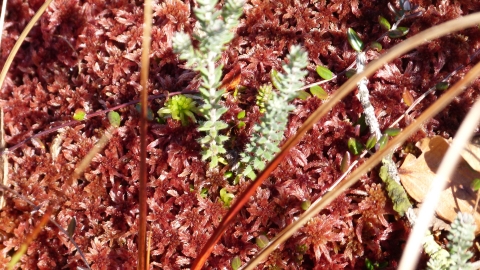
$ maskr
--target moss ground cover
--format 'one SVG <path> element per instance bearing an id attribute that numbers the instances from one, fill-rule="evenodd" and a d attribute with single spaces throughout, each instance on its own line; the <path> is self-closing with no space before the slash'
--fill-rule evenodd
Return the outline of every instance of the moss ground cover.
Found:
<path id="1" fill-rule="evenodd" d="M 4 108 L 7 147 L 70 119 L 78 108 L 90 113 L 140 99 L 139 73 L 143 12 L 142 4 L 134 1 L 54 1 L 32 31 L 16 57 L 0 94 L 1 104 Z M 57 221 L 66 229 L 74 216 L 77 224 L 73 236 L 93 269 L 135 268 L 137 259 L 138 199 L 139 113 L 131 106 L 120 109 L 121 124 L 105 149 L 95 157 L 83 175 L 70 186 L 68 180 L 76 166 L 110 125 L 107 117 L 93 117 L 76 125 L 29 142 L 9 154 L 10 186 L 37 204 L 50 204 Z M 385 1 L 247 1 L 234 38 L 220 59 L 225 77 L 240 69 L 240 88 L 228 91 L 224 97 L 225 112 L 221 120 L 229 125 L 222 134 L 230 138 L 224 145 L 229 158 L 235 159 L 243 150 L 261 116 L 256 100 L 257 89 L 270 81 L 271 69 L 279 70 L 291 45 L 301 45 L 309 54 L 306 83 L 318 82 L 317 66 L 326 66 L 337 75 L 355 61 L 356 52 L 348 46 L 347 29 L 353 27 L 364 42 L 375 41 L 384 31 L 378 23 L 378 15 L 394 21 Z M 168 269 L 188 268 L 227 210 L 221 194 L 239 194 L 251 180 L 242 180 L 237 184 L 225 177 L 223 165 L 212 171 L 200 156 L 201 148 L 197 141 L 202 135 L 195 125 L 185 125 L 173 119 L 166 119 L 165 123 L 150 122 L 148 137 L 148 230 L 152 232 L 151 261 L 153 267 Z M 235 255 L 244 261 L 259 249 L 255 240 L 262 235 L 271 238 L 303 211 L 302 202 L 316 200 L 341 174 L 341 163 L 351 136 L 366 141 L 370 134 L 355 129 L 362 112 L 361 103 L 351 94 L 314 127 L 279 166 L 242 211 L 207 261 L 209 268 L 229 267 Z M 294 265 L 298 268 L 363 268 L 368 260 L 395 268 L 409 230 L 407 222 L 395 214 L 375 169 L 315 218 L 269 257 L 264 266 L 283 268 Z M 461 64 L 467 65 L 450 77 L 450 84 L 458 80 L 471 68 L 470 57 L 480 45 L 480 29 L 471 28 L 431 42 L 388 64 L 369 79 L 371 101 L 383 131 L 409 107 L 402 101 L 405 91 L 416 98 Z M 173 32 L 195 33 L 194 1 L 171 0 L 155 4 L 149 82 L 151 95 L 198 89 L 200 81 L 196 73 L 188 69 L 172 50 Z M 83 264 L 73 246 L 57 228 L 49 225 L 29 246 L 27 253 L 21 260 L 21 269 L 47 269 L 74 268 Z M 15 197 L 7 197 L 6 205 L 0 212 L 0 267 L 7 264 L 14 250 L 35 227 L 39 218 L 25 202 Z M 401 25 L 410 28 L 406 38 L 439 23 L 480 10 L 477 1 L 412 1 L 424 12 L 421 16 L 403 21 Z M 478 80 L 409 140 L 415 142 L 427 136 L 453 136 L 464 116 L 480 93 Z M 3 64 L 19 34 L 43 1 L 9 1 L 0 59 Z M 288 121 L 285 139 L 291 137 L 305 120 L 323 101 L 314 97 L 293 100 L 295 108 Z M 442 93 L 438 92 L 428 96 L 399 127 L 407 125 Z M 341 76 L 321 87 L 332 94 L 347 79 Z M 385 37 L 380 42 L 386 50 L 401 40 Z M 163 100 L 154 100 L 149 105 L 155 113 L 162 107 Z M 379 52 L 371 50 L 365 54 L 369 61 L 378 57 Z M 403 158 L 400 150 L 392 157 L 398 162 Z M 240 111 L 245 111 L 245 117 L 238 119 Z"/>

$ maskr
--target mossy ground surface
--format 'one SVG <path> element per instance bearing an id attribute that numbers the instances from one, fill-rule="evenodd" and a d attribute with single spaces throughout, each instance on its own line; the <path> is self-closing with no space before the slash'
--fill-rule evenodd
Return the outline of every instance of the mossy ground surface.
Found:
<path id="1" fill-rule="evenodd" d="M 33 135 L 69 120 L 77 108 L 90 113 L 140 99 L 140 64 L 143 6 L 141 1 L 55 0 L 31 32 L 16 56 L 0 94 L 0 102 L 5 111 L 5 125 L 7 145 L 12 146 Z M 136 269 L 137 258 L 139 147 L 139 114 L 133 105 L 119 110 L 123 122 L 105 149 L 96 156 L 81 178 L 69 185 L 68 181 L 76 166 L 110 125 L 106 116 L 92 118 L 24 145 L 9 154 L 9 186 L 38 204 L 53 206 L 55 218 L 65 229 L 73 216 L 77 221 L 74 237 L 93 269 Z M 229 110 L 222 118 L 228 124 L 227 135 L 231 138 L 226 144 L 229 157 L 235 158 L 243 149 L 260 114 L 255 102 L 258 86 L 270 81 L 270 70 L 279 70 L 291 44 L 301 44 L 309 55 L 307 84 L 321 80 L 314 70 L 317 65 L 326 66 L 335 73 L 340 73 L 355 61 L 355 52 L 349 47 L 346 36 L 347 28 L 352 27 L 365 42 L 375 41 L 384 32 L 377 21 L 379 14 L 394 22 L 386 1 L 331 0 L 325 1 L 247 0 L 236 37 L 221 58 L 225 75 L 240 70 L 240 85 L 245 86 L 235 98 L 230 90 L 223 101 Z M 154 268 L 171 269 L 188 268 L 227 211 L 220 199 L 219 190 L 225 186 L 230 193 L 239 195 L 250 182 L 242 180 L 237 186 L 223 177 L 222 169 L 208 173 L 208 164 L 202 161 L 197 140 L 201 135 L 193 124 L 184 128 L 179 121 L 168 120 L 166 124 L 150 123 L 148 137 L 148 230 L 152 232 L 151 259 Z M 259 250 L 254 238 L 263 234 L 271 238 L 303 212 L 301 205 L 304 200 L 315 201 L 341 175 L 340 164 L 350 136 L 366 142 L 369 133 L 355 134 L 355 125 L 363 109 L 352 93 L 316 125 L 292 151 L 251 199 L 225 234 L 207 262 L 209 269 L 224 269 L 236 255 L 244 262 Z M 293 269 L 363 269 L 367 260 L 388 263 L 387 269 L 396 267 L 409 231 L 407 221 L 395 214 L 378 175 L 378 170 L 374 170 L 324 210 L 271 255 L 263 266 Z M 370 79 L 371 100 L 383 130 L 407 109 L 401 97 L 406 89 L 415 99 L 460 65 L 467 65 L 451 77 L 450 83 L 458 82 L 471 67 L 469 59 L 480 47 L 480 29 L 472 28 L 428 43 L 386 65 Z M 196 73 L 185 69 L 171 49 L 172 33 L 182 30 L 192 34 L 195 23 L 193 14 L 194 0 L 168 0 L 155 3 L 149 83 L 149 94 L 154 95 L 197 89 L 199 82 Z M 20 264 L 21 269 L 72 269 L 83 264 L 73 246 L 51 223 L 29 247 Z M 21 199 L 8 195 L 6 207 L 0 210 L 0 268 L 4 266 L 41 218 Z M 421 16 L 401 22 L 411 29 L 407 36 L 394 40 L 385 38 L 380 42 L 385 50 L 431 26 L 480 10 L 479 1 L 419 1 L 411 1 L 424 11 Z M 480 93 L 480 81 L 478 80 L 412 138 L 411 143 L 432 135 L 453 136 L 466 113 Z M 0 60 L 3 64 L 19 35 L 43 1 L 10 0 L 8 4 Z M 323 101 L 313 97 L 292 102 L 297 107 L 290 117 L 285 137 L 289 138 Z M 428 96 L 399 127 L 404 127 L 443 93 L 439 92 Z M 342 77 L 322 86 L 331 95 L 346 79 Z M 58 156 L 52 155 L 54 140 L 60 133 L 63 138 Z M 246 110 L 245 128 L 238 128 L 237 114 Z M 155 113 L 162 105 L 164 100 L 154 100 L 149 105 Z M 368 60 L 374 60 L 383 52 L 368 51 Z M 205 198 L 199 195 L 204 187 L 209 191 Z M 399 162 L 402 157 L 399 151 L 394 157 Z"/>

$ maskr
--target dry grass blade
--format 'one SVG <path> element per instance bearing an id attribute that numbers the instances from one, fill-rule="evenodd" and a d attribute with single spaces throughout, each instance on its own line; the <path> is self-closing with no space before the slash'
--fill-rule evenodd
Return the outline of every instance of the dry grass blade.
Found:
<path id="1" fill-rule="evenodd" d="M 461 92 L 467 83 L 470 83 L 478 74 L 477 66 L 438 100 L 418 118 L 416 123 L 408 127 L 388 144 L 388 146 L 374 154 L 367 162 L 362 165 L 349 177 L 336 188 L 315 203 L 294 223 L 290 225 L 271 241 L 269 245 L 260 252 L 257 257 L 251 260 L 245 269 L 252 269 L 279 245 L 285 241 L 311 218 L 343 192 L 346 189 L 353 185 L 362 175 L 366 173 L 379 162 L 390 151 L 403 142 L 417 130 L 420 128 L 420 124 L 435 115 L 449 104 L 453 98 Z M 426 30 L 392 48 L 389 52 L 368 65 L 363 73 L 357 74 L 344 84 L 331 99 L 329 102 L 315 111 L 299 130 L 296 136 L 287 141 L 282 148 L 282 152 L 278 154 L 265 170 L 252 185 L 258 187 L 268 175 L 264 172 L 269 172 L 273 170 L 272 166 L 277 166 L 280 161 L 286 154 L 316 122 L 328 112 L 337 102 L 351 91 L 360 79 L 371 75 L 385 63 L 397 58 L 401 55 L 428 41 L 468 27 L 474 26 L 480 22 L 480 13 L 476 13 L 461 18 L 444 23 Z M 245 202 L 249 199 L 242 196 L 227 214 L 226 218 L 233 219 L 229 215 L 236 207 L 240 209 L 236 204 L 241 202 Z M 253 189 L 249 194 L 250 187 L 244 192 L 250 196 L 254 191 Z M 223 220 L 219 227 L 223 228 Z"/>
<path id="2" fill-rule="evenodd" d="M 53 0 L 47 0 L 39 9 L 27 25 L 19 37 L 11 51 L 0 74 L 0 87 L 2 87 L 7 73 L 10 66 L 21 45 L 28 34 L 35 24 L 43 14 L 49 5 Z"/>
<path id="3" fill-rule="evenodd" d="M 423 242 L 424 235 L 433 217 L 436 206 L 440 200 L 440 194 L 445 188 L 449 177 L 455 168 L 460 158 L 461 153 L 471 138 L 480 120 L 480 101 L 478 99 L 461 125 L 452 143 L 444 157 L 434 180 L 435 185 L 431 185 L 428 193 L 422 205 L 415 225 L 410 235 L 399 265 L 399 269 L 414 269 L 418 261 L 420 255 L 419 251 Z M 472 72 L 480 73 L 480 64 L 478 64 L 467 74 L 467 78 Z M 464 78 L 462 81 L 468 79 Z"/>
<path id="4" fill-rule="evenodd" d="M 355 75 L 343 85 L 329 101 L 315 111 L 306 121 L 298 131 L 296 135 L 287 141 L 282 148 L 280 153 L 276 156 L 258 176 L 256 180 L 250 185 L 234 204 L 226 215 L 197 258 L 193 265 L 192 269 L 200 269 L 207 259 L 216 244 L 236 215 L 257 189 L 288 153 L 289 150 L 298 143 L 308 130 L 317 122 L 336 104 L 351 91 L 362 78 L 370 76 L 378 69 L 386 63 L 413 49 L 429 40 L 437 38 L 459 30 L 474 26 L 480 22 L 480 13 L 475 13 L 464 17 L 444 23 L 426 30 L 407 40 L 396 46 L 380 58 L 367 65 L 364 72 Z M 383 156 L 376 155 L 378 163 Z M 431 115 L 439 112 L 436 109 Z M 387 151 L 378 152 L 383 155 Z M 264 251 L 268 250 L 273 251 L 267 247 Z M 339 192 L 334 195 L 337 196 L 342 192 Z M 363 173 L 368 171 L 366 167 Z M 396 141 L 399 142 L 400 135 Z M 451 101 L 448 99 L 447 104 Z"/>
<path id="5" fill-rule="evenodd" d="M 147 255 L 146 248 L 147 206 L 147 202 L 146 198 L 147 194 L 146 189 L 147 172 L 146 161 L 146 149 L 147 145 L 146 138 L 147 129 L 148 83 L 149 63 L 151 38 L 152 18 L 152 4 L 151 0 L 146 0 L 144 4 L 144 19 L 142 45 L 141 65 L 140 78 L 140 83 L 142 87 L 141 96 L 141 109 L 140 132 L 141 137 L 140 140 L 140 169 L 139 192 L 139 221 L 138 244 L 138 259 L 137 270 L 146 269 L 146 259 Z"/>
<path id="6" fill-rule="evenodd" d="M 69 240 L 75 247 L 78 252 L 79 255 L 84 263 L 86 267 L 86 269 L 91 269 L 85 257 L 85 256 L 70 234 L 62 227 L 55 221 L 51 218 L 48 220 L 57 227 L 60 231 L 66 235 Z M 9 188 L 1 184 L 0 185 L 0 189 L 6 192 L 8 191 L 24 201 L 28 204 L 34 209 L 39 209 L 40 207 L 35 204 L 27 198 L 12 189 Z M 43 212 L 44 211 L 40 210 L 39 211 L 43 213 Z"/>
<path id="7" fill-rule="evenodd" d="M 3 152 L 0 157 L 0 176 L 1 180 L 0 181 L 3 185 L 7 186 L 8 178 L 8 170 L 7 155 Z M 0 107 L 0 151 L 1 149 L 2 153 L 6 146 L 5 138 L 4 123 L 4 112 L 3 107 Z M 3 190 L 0 193 L 0 210 L 4 207 L 6 203 Z"/>
<path id="8" fill-rule="evenodd" d="M 46 212 L 42 217 L 39 223 L 34 229 L 31 234 L 27 236 L 25 240 L 18 249 L 16 253 L 12 256 L 12 258 L 7 267 L 7 269 L 12 270 L 17 262 L 21 260 L 20 259 L 27 251 L 29 245 L 38 235 L 45 226 L 48 221 L 49 221 L 50 217 L 52 214 L 52 208 L 48 208 Z"/>
<path id="9" fill-rule="evenodd" d="M 81 161 L 77 167 L 74 171 L 69 184 L 71 184 L 74 180 L 78 179 L 85 169 L 90 163 L 97 153 L 98 153 L 104 148 L 111 138 L 113 133 L 114 133 L 115 129 L 114 127 L 109 127 L 105 132 L 100 139 L 84 158 Z"/>
<path id="10" fill-rule="evenodd" d="M 147 246 L 146 263 L 146 269 L 150 269 L 150 257 L 151 247 L 152 231 L 148 231 L 147 234 Z"/>
<path id="11" fill-rule="evenodd" d="M 0 74 L 0 87 L 2 87 L 7 73 L 10 66 L 15 56 L 24 40 L 28 34 L 35 24 L 43 14 L 46 10 L 49 5 L 53 0 L 47 0 L 39 9 L 27 25 L 19 37 L 11 51 L 4 65 Z M 0 151 L 1 149 L 2 155 L 0 161 L 2 168 L 1 176 L 2 180 L 1 181 L 3 185 L 6 185 L 8 173 L 8 168 L 5 150 L 3 115 L 3 107 L 1 113 L 2 117 L 1 118 Z M 0 20 L 0 29 L 3 34 L 4 15 L 5 17 L 6 3 L 8 1 L 3 1 L 2 6 L 2 10 Z M 3 193 L 0 197 L 0 210 L 5 204 Z M 0 42 L 1 40 L 1 34 L 0 36 Z"/>
<path id="12" fill-rule="evenodd" d="M 0 16 L 0 33 L 3 33 L 4 23 L 5 20 L 6 6 L 7 1 L 3 1 L 2 4 Z M 1 43 L 3 34 L 1 34 L 0 37 L 0 46 L 1 48 Z"/>

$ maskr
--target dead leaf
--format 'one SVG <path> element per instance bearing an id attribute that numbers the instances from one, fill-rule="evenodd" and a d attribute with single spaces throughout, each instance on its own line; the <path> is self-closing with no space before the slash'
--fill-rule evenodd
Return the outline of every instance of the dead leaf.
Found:
<path id="1" fill-rule="evenodd" d="M 242 77 L 241 76 L 241 67 L 240 65 L 236 65 L 230 72 L 225 75 L 219 88 L 220 89 L 224 89 L 228 92 L 236 89 L 240 82 Z"/>
<path id="2" fill-rule="evenodd" d="M 462 153 L 462 157 L 466 160 L 473 170 L 480 171 L 480 148 L 478 145 L 474 144 L 468 144 L 466 148 Z"/>
<path id="3" fill-rule="evenodd" d="M 447 223 L 441 219 L 437 218 L 439 217 L 434 217 L 431 223 L 432 229 L 432 231 L 438 231 L 440 230 L 449 231 L 451 228 L 450 224 Z M 418 204 L 416 208 L 413 209 L 414 212 L 417 217 L 420 211 L 421 205 L 421 204 Z"/>
<path id="4" fill-rule="evenodd" d="M 443 157 L 448 149 L 449 145 L 448 141 L 441 137 L 438 136 L 424 139 L 416 145 L 423 153 L 417 158 L 409 153 L 399 170 L 400 178 L 403 185 L 410 196 L 418 202 L 423 201 L 435 177 L 435 173 L 438 169 Z M 480 178 L 480 172 L 473 170 L 471 166 L 462 158 L 457 166 L 457 168 L 448 181 L 448 186 L 441 194 L 440 203 L 436 210 L 437 215 L 442 218 L 451 222 L 455 219 L 457 212 L 472 212 L 476 198 L 476 193 L 471 189 L 470 185 L 473 179 Z M 477 226 L 476 235 L 480 234 L 480 215 L 479 210 L 474 214 Z"/>

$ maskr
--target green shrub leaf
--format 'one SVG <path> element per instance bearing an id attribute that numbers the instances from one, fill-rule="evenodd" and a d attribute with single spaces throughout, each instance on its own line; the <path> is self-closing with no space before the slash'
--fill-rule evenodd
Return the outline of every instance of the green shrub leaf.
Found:
<path id="1" fill-rule="evenodd" d="M 347 33 L 347 37 L 348 41 L 351 46 L 355 51 L 359 52 L 363 51 L 365 45 L 358 35 L 352 28 L 348 28 Z"/>
<path id="2" fill-rule="evenodd" d="M 373 50 L 374 49 L 379 52 L 383 49 L 382 45 L 378 42 L 375 41 L 371 43 L 370 46 Z"/>
<path id="3" fill-rule="evenodd" d="M 387 135 L 383 135 L 378 141 L 378 149 L 383 149 L 386 145 L 388 142 L 388 137 Z"/>
<path id="4" fill-rule="evenodd" d="M 331 71 L 327 68 L 323 66 L 317 66 L 316 68 L 316 72 L 317 72 L 319 76 L 325 80 L 329 80 L 333 78 L 334 75 L 332 71 Z"/>
<path id="5" fill-rule="evenodd" d="M 360 154 L 363 150 L 363 145 L 354 138 L 350 138 L 348 141 L 348 146 L 349 150 L 352 154 L 356 155 Z"/>
<path id="6" fill-rule="evenodd" d="M 74 120 L 79 121 L 85 120 L 86 116 L 86 112 L 82 109 L 77 109 L 74 114 L 73 117 Z"/>
<path id="7" fill-rule="evenodd" d="M 302 210 L 306 211 L 311 205 L 311 201 L 310 200 L 306 200 L 302 202 L 301 205 Z"/>
<path id="8" fill-rule="evenodd" d="M 320 99 L 324 100 L 328 98 L 328 94 L 321 86 L 315 85 L 310 88 L 310 91 L 312 94 Z"/>
<path id="9" fill-rule="evenodd" d="M 378 21 L 382 28 L 388 31 L 389 30 L 391 29 L 391 26 L 387 19 L 386 20 L 383 16 L 379 16 L 378 19 Z"/>
<path id="10" fill-rule="evenodd" d="M 107 116 L 110 123 L 113 127 L 119 127 L 121 122 L 121 118 L 119 114 L 118 113 L 114 111 L 110 111 Z"/>
<path id="11" fill-rule="evenodd" d="M 377 139 L 375 135 L 371 135 L 367 141 L 366 146 L 367 149 L 369 150 L 373 148 L 377 142 Z"/>
<path id="12" fill-rule="evenodd" d="M 242 264 L 239 256 L 235 256 L 232 260 L 231 262 L 231 266 L 233 270 L 236 270 L 240 268 Z"/>
<path id="13" fill-rule="evenodd" d="M 384 133 L 385 134 L 389 136 L 394 136 L 398 135 L 401 131 L 401 129 L 399 128 L 389 128 L 385 130 Z"/>
<path id="14" fill-rule="evenodd" d="M 409 33 L 409 28 L 405 27 L 398 27 L 398 28 L 394 30 L 390 30 L 387 35 L 391 38 L 398 38 L 404 36 Z"/>
<path id="15" fill-rule="evenodd" d="M 309 98 L 310 97 L 312 96 L 307 92 L 302 90 L 300 91 L 298 91 L 297 94 L 297 98 L 302 99 L 300 100 L 305 100 Z"/>
<path id="16" fill-rule="evenodd" d="M 263 248 L 267 246 L 269 242 L 269 239 L 264 235 L 260 235 L 256 238 L 256 242 L 257 246 L 258 246 L 263 249 Z"/>
<path id="17" fill-rule="evenodd" d="M 356 74 L 356 70 L 354 69 L 350 69 L 348 70 L 347 70 L 345 74 L 347 78 L 351 78 L 352 77 Z"/>
<path id="18" fill-rule="evenodd" d="M 438 90 L 444 90 L 448 89 L 449 85 L 449 83 L 447 82 L 440 82 L 436 84 L 435 87 Z"/>
<path id="19" fill-rule="evenodd" d="M 243 119 L 244 118 L 246 114 L 245 110 L 240 111 L 237 115 L 237 119 Z"/>
<path id="20" fill-rule="evenodd" d="M 480 188 L 480 179 L 477 178 L 472 181 L 472 185 L 471 186 L 474 191 L 478 191 Z"/>

